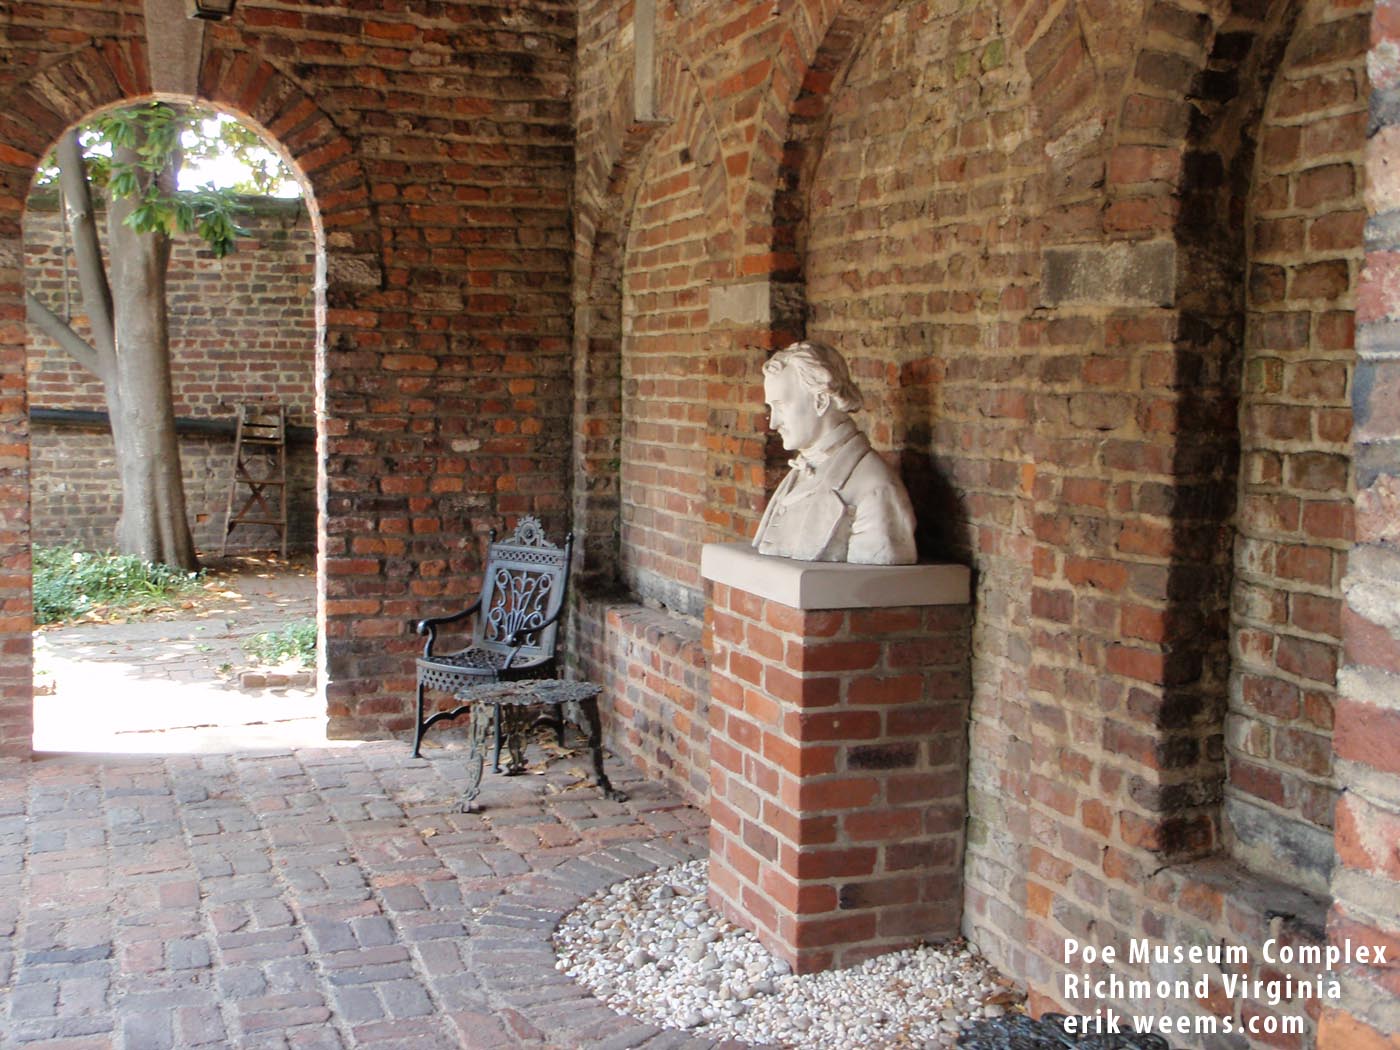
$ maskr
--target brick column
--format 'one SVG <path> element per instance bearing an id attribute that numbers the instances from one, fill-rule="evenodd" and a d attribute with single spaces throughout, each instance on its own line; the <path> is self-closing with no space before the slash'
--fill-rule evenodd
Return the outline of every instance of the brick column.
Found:
<path id="1" fill-rule="evenodd" d="M 961 912 L 969 687 L 969 571 L 958 565 L 879 567 L 806 563 L 756 555 L 745 543 L 706 546 L 701 571 L 710 582 L 710 900 L 730 920 L 752 930 L 768 948 L 802 973 L 852 965 L 870 956 L 957 934 Z"/>

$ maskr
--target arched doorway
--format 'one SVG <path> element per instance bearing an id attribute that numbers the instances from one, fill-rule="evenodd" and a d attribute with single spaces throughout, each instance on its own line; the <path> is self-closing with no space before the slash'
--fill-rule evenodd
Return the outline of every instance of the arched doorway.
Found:
<path id="1" fill-rule="evenodd" d="M 79 139 L 42 162 L 25 208 L 24 239 L 29 341 L 27 368 L 35 619 L 35 751 L 151 751 L 226 749 L 324 741 L 325 707 L 301 658 L 278 659 L 315 634 L 317 281 L 319 231 L 299 181 L 258 131 L 212 108 L 166 103 L 118 107 L 80 125 Z M 169 231 L 169 260 L 151 280 L 149 298 L 117 283 L 118 254 L 146 250 L 154 233 L 118 235 L 120 215 L 134 206 L 122 196 L 116 144 L 124 133 L 152 135 L 174 123 L 183 148 L 168 164 L 179 194 L 158 199 L 206 211 L 196 228 Z M 130 519 L 144 514 L 164 521 L 158 532 L 189 528 L 202 574 L 197 580 L 166 553 L 145 548 L 149 536 Z M 143 312 L 165 332 L 168 385 L 132 364 L 131 342 Z M 161 511 L 162 496 L 140 485 L 146 474 L 132 459 L 169 461 L 179 507 Z M 169 407 L 174 434 L 157 451 L 130 436 L 154 404 Z M 218 225 L 222 208 L 239 229 L 230 241 Z M 124 316 L 117 326 L 116 352 L 99 336 Z"/>
<path id="2" fill-rule="evenodd" d="M 0 416 L 0 498 L 6 509 L 0 535 L 0 649 L 4 653 L 0 681 L 0 755 L 28 756 L 33 726 L 30 549 L 30 443 L 25 373 L 29 337 L 24 323 L 22 217 L 36 167 L 64 129 L 96 111 L 153 96 L 139 42 L 133 39 L 71 52 L 37 72 L 27 72 L 5 96 L 4 107 L 13 115 L 0 130 L 0 289 L 0 375 L 5 376 Z M 372 226 L 366 176 L 337 127 L 281 72 L 247 53 L 205 47 L 199 99 L 243 119 L 291 160 L 307 189 L 308 209 L 317 247 L 314 271 L 317 449 L 324 448 L 327 293 L 350 297 L 381 284 L 377 230 Z M 317 570 L 317 623 L 325 638 L 326 576 Z M 317 507 L 326 507 L 325 455 L 317 451 Z M 321 513 L 317 549 L 325 551 L 325 537 L 337 530 Z M 320 675 L 322 696 L 335 688 Z"/>

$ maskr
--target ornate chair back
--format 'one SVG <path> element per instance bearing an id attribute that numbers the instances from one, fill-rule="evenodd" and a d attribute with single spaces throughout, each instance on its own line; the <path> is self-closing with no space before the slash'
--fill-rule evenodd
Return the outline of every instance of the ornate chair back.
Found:
<path id="1" fill-rule="evenodd" d="M 493 531 L 484 572 L 481 610 L 476 619 L 473 637 L 476 646 L 514 658 L 513 662 L 528 666 L 554 655 L 558 629 L 558 613 L 566 596 L 571 537 L 560 547 L 547 540 L 537 520 L 526 517 L 511 537 L 497 542 Z"/>

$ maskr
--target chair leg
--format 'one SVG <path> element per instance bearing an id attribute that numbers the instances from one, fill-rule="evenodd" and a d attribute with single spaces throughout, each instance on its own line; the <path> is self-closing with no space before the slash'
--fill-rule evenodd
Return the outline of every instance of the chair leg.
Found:
<path id="1" fill-rule="evenodd" d="M 420 748 L 424 731 L 423 727 L 424 717 L 424 687 L 421 681 L 417 684 L 416 697 L 416 712 L 415 733 L 412 754 L 414 758 L 421 757 Z"/>
<path id="2" fill-rule="evenodd" d="M 496 774 L 500 774 L 500 759 L 503 743 L 502 713 L 500 704 L 493 704 L 494 743 L 492 772 Z"/>
<path id="3" fill-rule="evenodd" d="M 604 797 L 610 800 L 622 802 L 629 800 L 627 793 L 613 787 L 605 772 L 601 746 L 602 726 L 596 696 L 578 702 L 586 723 L 587 740 L 591 753 L 595 781 Z"/>
<path id="4" fill-rule="evenodd" d="M 491 717 L 483 704 L 472 704 L 469 716 L 469 746 L 466 789 L 461 807 L 461 812 L 468 813 L 478 810 L 476 800 L 480 793 L 485 753 L 486 735 L 491 731 L 485 720 Z M 493 719 L 499 728 L 499 720 Z"/>

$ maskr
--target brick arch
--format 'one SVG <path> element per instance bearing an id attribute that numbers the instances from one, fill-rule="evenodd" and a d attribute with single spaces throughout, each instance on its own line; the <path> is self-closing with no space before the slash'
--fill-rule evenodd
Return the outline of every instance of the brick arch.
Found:
<path id="1" fill-rule="evenodd" d="M 679 54 L 666 48 L 657 55 L 657 112 L 670 122 L 638 158 L 631 206 L 619 229 L 621 301 L 631 328 L 620 340 L 624 390 L 620 495 L 625 506 L 638 506 L 630 533 L 624 519 L 622 575 L 629 590 L 649 601 L 687 615 L 700 615 L 703 593 L 698 574 L 700 549 L 724 484 L 725 466 L 709 463 L 706 435 L 731 430 L 735 416 L 722 406 L 706 403 L 713 377 L 727 375 L 737 351 L 721 333 L 702 335 L 707 323 L 701 316 L 719 287 L 735 279 L 736 232 L 729 221 L 728 180 L 714 118 L 695 75 Z"/>
<path id="2" fill-rule="evenodd" d="M 1033 328 L 1024 318 L 1033 300 L 1040 196 L 1034 152 L 1037 131 L 1025 111 L 1030 79 L 1008 15 L 996 5 L 911 4 L 843 4 L 813 49 L 783 118 L 784 149 L 774 182 L 775 281 L 785 281 L 801 312 L 801 333 L 829 338 L 845 347 L 870 402 L 867 428 L 878 447 L 895 455 L 916 507 L 923 557 L 971 562 L 977 569 L 976 627 L 964 670 L 974 681 L 973 713 L 964 757 L 971 795 L 998 796 L 996 817 L 977 807 L 966 861 L 967 897 L 961 928 L 1016 973 L 1025 938 L 998 925 L 1024 903 L 1023 881 L 1029 847 L 1025 810 L 1032 716 L 1024 695 L 1031 645 L 1025 627 L 1030 545 L 1025 457 L 1031 376 L 1011 334 Z"/>
<path id="3" fill-rule="evenodd" d="M 374 217 L 368 178 L 349 138 L 289 75 L 270 62 L 251 53 L 218 43 L 218 36 L 212 46 L 207 45 L 200 77 L 199 97 L 233 113 L 262 131 L 290 160 L 311 190 L 311 205 L 319 226 L 326 258 L 328 291 L 334 296 L 339 286 L 348 290 L 380 287 L 383 281 L 380 228 Z"/>
<path id="4" fill-rule="evenodd" d="M 1143 415 L 1154 440 L 1165 441 L 1173 487 L 1182 494 L 1168 511 L 1171 556 L 1161 628 L 1171 672 L 1151 717 L 1161 754 L 1181 756 L 1179 765 L 1165 772 L 1172 786 L 1158 785 L 1151 794 L 1162 830 L 1158 843 L 1167 851 L 1199 856 L 1224 847 L 1222 797 L 1226 769 L 1217 742 L 1224 737 L 1231 662 L 1231 593 L 1236 573 L 1233 554 L 1241 464 L 1241 409 L 1247 313 L 1248 260 L 1245 217 L 1256 174 L 1258 137 L 1270 92 L 1304 4 L 1299 0 L 1277 0 L 1260 15 L 1246 5 L 1220 13 L 1214 25 L 1201 18 L 1176 25 L 1183 50 L 1195 39 L 1206 41 L 1165 136 L 1144 126 L 1149 84 L 1140 76 L 1128 89 L 1106 183 L 1116 198 L 1122 235 L 1154 238 L 1163 225 L 1175 249 L 1174 293 L 1165 316 L 1171 348 L 1156 357 L 1158 386 L 1144 391 Z M 1138 65 L 1155 73 L 1156 86 L 1182 75 L 1167 57 L 1149 52 Z"/>
<path id="5" fill-rule="evenodd" d="M 1119 406 L 1133 419 L 1109 452 L 1109 466 L 1136 464 L 1147 483 L 1131 510 L 1140 520 L 1115 527 L 1114 550 L 1128 572 L 1140 574 L 1142 592 L 1159 596 L 1150 625 L 1140 621 L 1106 644 L 1104 666 L 1120 675 L 1127 705 L 1109 727 L 1116 740 L 1136 740 L 1152 772 L 1133 772 L 1133 798 L 1146 812 L 1133 814 L 1124 826 L 1134 845 L 1160 858 L 1182 860 L 1214 853 L 1222 844 L 1220 799 L 1224 768 L 1221 752 L 1229 661 L 1232 529 L 1238 480 L 1240 371 L 1245 325 L 1245 204 L 1255 164 L 1254 133 L 1302 3 L 1279 0 L 1260 16 L 1246 6 L 1188 15 L 1158 7 L 1146 11 L 1137 39 L 1174 38 L 1175 47 L 1142 48 L 1123 86 L 1117 124 L 1105 134 L 1102 193 L 1095 196 L 1104 230 L 1098 246 L 1049 252 L 1046 297 L 1105 355 L 1132 355 L 1139 361 L 1139 384 Z M 1135 288 L 1105 282 L 1091 289 L 1070 290 L 1069 268 L 1109 270 L 1135 273 Z M 1135 877 L 1146 870 L 1119 856 L 1115 864 Z"/>
<path id="6" fill-rule="evenodd" d="M 0 534 L 0 644 L 9 659 L 0 684 L 0 754 L 28 755 L 32 730 L 32 649 L 29 638 L 32 609 L 29 574 L 27 398 L 24 379 L 27 336 L 24 320 L 21 218 L 35 168 L 63 130 L 101 110 L 152 95 L 142 39 L 104 40 L 71 52 L 34 73 L 2 101 L 6 116 L 0 117 L 0 258 L 10 259 L 0 290 L 0 377 L 9 392 L 0 403 L 0 494 L 8 507 L 23 509 Z M 264 61 L 215 49 L 206 56 L 200 97 L 244 117 L 264 130 L 291 159 L 311 187 L 310 212 L 327 274 L 326 287 L 330 300 L 382 284 L 382 268 L 378 232 L 372 221 L 367 179 L 347 140 L 292 80 Z M 324 368 L 325 341 L 317 353 Z"/>
<path id="7" fill-rule="evenodd" d="M 713 280 L 726 280 L 734 278 L 738 246 L 733 243 L 733 232 L 728 222 L 729 176 L 724 163 L 717 122 L 707 95 L 687 61 L 679 52 L 666 48 L 657 55 L 657 106 L 669 124 L 668 135 L 674 133 L 690 151 L 700 175 L 699 190 L 707 220 L 706 243 L 719 267 L 712 275 Z M 643 186 L 656 156 L 652 150 L 640 171 Z"/>
<path id="8" fill-rule="evenodd" d="M 813 23 L 814 14 L 803 4 L 794 4 L 786 23 L 784 44 L 776 49 L 776 66 L 765 103 L 769 111 L 758 123 L 759 135 L 752 153 L 750 214 L 771 214 L 770 266 L 773 342 L 778 345 L 804 337 L 806 324 L 803 266 L 807 189 L 825 137 L 832 102 L 864 39 L 897 4 L 897 0 L 847 0 L 833 5 L 821 24 Z"/>
<path id="9" fill-rule="evenodd" d="M 866 37 L 886 15 L 900 6 L 900 0 L 833 0 L 817 6 L 792 0 L 783 16 L 783 39 L 774 49 L 774 66 L 756 123 L 758 130 L 750 156 L 751 186 L 744 213 L 753 221 L 755 216 L 772 215 L 770 249 L 774 279 L 787 286 L 800 285 L 800 239 L 805 210 L 801 196 L 820 151 L 832 99 Z M 1098 69 L 1093 58 L 1116 50 L 1098 19 L 1084 16 L 1072 0 L 1045 27 L 1037 23 L 1044 9 L 1028 4 L 1016 11 L 1006 33 L 1021 51 L 1032 82 L 1031 95 L 1037 130 L 1048 140 L 1068 135 L 1091 115 L 1105 80 L 1122 81 L 1122 71 Z M 804 319 L 784 307 L 782 320 L 800 331 Z"/>
<path id="10" fill-rule="evenodd" d="M 575 417 L 573 517 L 579 584 L 585 593 L 609 593 L 619 587 L 620 529 L 620 478 L 618 466 L 622 433 L 622 286 L 623 256 L 649 150 L 669 121 L 639 121 L 634 118 L 634 78 L 629 64 L 615 89 L 606 124 L 595 137 L 608 148 L 594 151 L 588 177 L 576 195 L 576 229 L 583 231 L 576 248 L 576 299 L 574 317 L 574 389 Z"/>
<path id="11" fill-rule="evenodd" d="M 247 52 L 217 45 L 207 48 L 201 72 L 198 99 L 209 101 L 255 126 L 291 159 L 312 190 L 314 207 L 326 229 L 349 232 L 354 251 L 373 257 L 378 270 L 378 230 L 372 219 L 368 179 L 347 138 L 295 81 L 274 65 Z M 17 173 L 30 172 L 66 128 L 103 109 L 151 96 L 144 44 L 140 39 L 112 40 L 75 51 L 39 71 L 8 99 L 9 115 L 0 125 L 0 140 L 5 146 L 4 168 Z"/>
<path id="12" fill-rule="evenodd" d="M 1100 667 L 1117 677 L 1118 712 L 1106 723 L 1105 740 L 1133 741 L 1146 768 L 1129 767 L 1133 801 L 1144 811 L 1128 813 L 1121 831 L 1134 847 L 1175 861 L 1210 853 L 1219 847 L 1220 736 L 1223 731 L 1231 521 L 1238 459 L 1238 355 L 1243 333 L 1243 232 L 1238 195 L 1253 158 L 1239 131 L 1256 125 L 1287 28 L 1277 16 L 1257 22 L 1226 12 L 1188 15 L 1158 7 L 1146 12 L 1137 39 L 1175 38 L 1175 47 L 1139 50 L 1122 88 L 1120 114 L 1099 143 L 1063 169 L 1059 201 L 1048 201 L 1048 213 L 1066 215 L 1078 207 L 1094 223 L 1097 243 L 1047 247 L 1042 299 L 1090 351 L 1069 400 L 1087 411 L 1097 402 L 1123 421 L 1117 428 L 1105 419 L 1104 467 L 1140 470 L 1144 481 L 1129 511 L 1136 521 L 1108 522 L 1113 556 L 1140 581 L 1131 600 L 1150 599 L 1151 623 L 1139 622 L 1144 610 L 1127 610 L 1113 632 L 1087 647 Z M 1090 376 L 1098 354 L 1101 361 L 1137 359 L 1136 383 L 1107 391 Z M 1056 579 L 1077 600 L 1099 599 L 1104 583 Z M 1072 241 L 1079 224 L 1064 222 L 1056 238 L 1053 218 L 1047 240 Z M 1138 874 L 1145 872 L 1119 856 L 1114 863 Z M 1046 502 L 1044 513 L 1063 512 L 1059 502 Z M 1093 189 L 1094 173 L 1101 173 L 1102 189 Z M 1036 459 L 1053 460 L 1048 447 Z"/>

